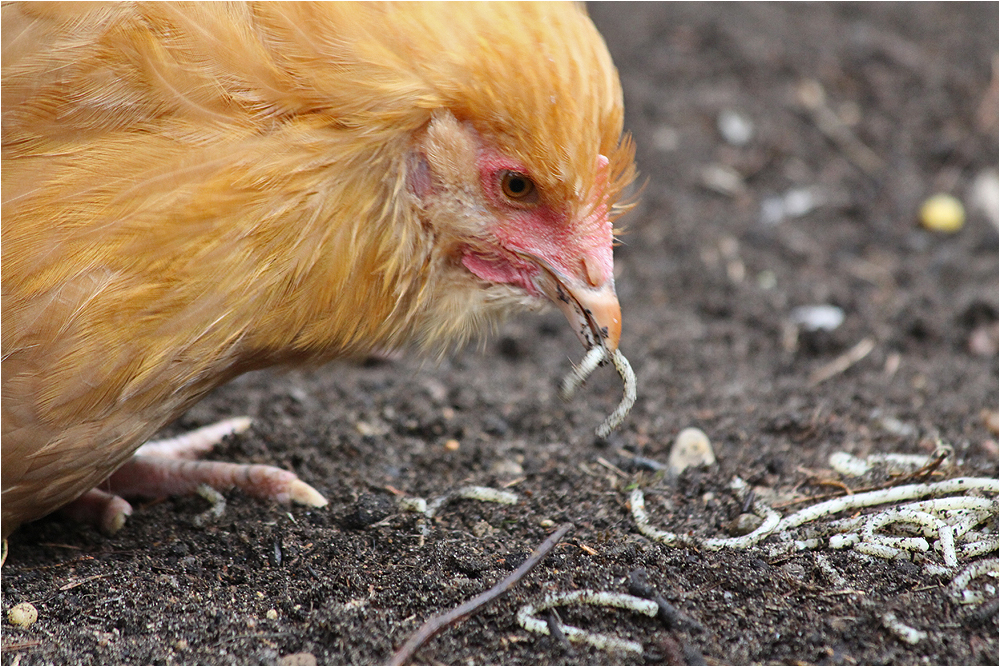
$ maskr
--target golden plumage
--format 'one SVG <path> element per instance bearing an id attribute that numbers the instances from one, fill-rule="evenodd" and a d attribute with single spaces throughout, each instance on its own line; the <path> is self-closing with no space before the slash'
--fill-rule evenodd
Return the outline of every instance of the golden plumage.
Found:
<path id="1" fill-rule="evenodd" d="M 141 443 L 214 387 L 247 370 L 279 363 L 318 361 L 416 341 L 429 347 L 464 338 L 495 315 L 538 299 L 530 281 L 545 273 L 575 295 L 570 309 L 598 329 L 579 306 L 590 288 L 610 289 L 610 239 L 603 230 L 621 190 L 633 176 L 631 145 L 621 141 L 622 109 L 618 78 L 602 40 L 580 6 L 569 4 L 152 3 L 100 5 L 12 3 L 3 5 L 3 312 L 3 533 L 59 507 L 106 479 Z M 510 163 L 537 185 L 538 201 L 526 208 L 490 195 L 492 166 Z M 528 271 L 529 278 L 491 280 Z M 560 245 L 550 258 L 540 249 Z"/>

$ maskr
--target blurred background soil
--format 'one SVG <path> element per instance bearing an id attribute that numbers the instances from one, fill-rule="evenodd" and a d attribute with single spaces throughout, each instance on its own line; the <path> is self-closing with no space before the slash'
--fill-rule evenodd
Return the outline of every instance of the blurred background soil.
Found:
<path id="1" fill-rule="evenodd" d="M 628 510 L 628 488 L 642 484 L 654 525 L 721 537 L 741 508 L 728 483 L 738 475 L 766 498 L 829 494 L 831 452 L 930 454 L 939 438 L 955 447 L 949 475 L 998 476 L 997 4 L 611 4 L 590 6 L 619 67 L 645 188 L 616 253 L 617 283 L 624 313 L 622 348 L 638 373 L 638 402 L 621 428 L 604 441 L 593 430 L 620 400 L 621 383 L 610 368 L 600 369 L 570 403 L 558 398 L 558 382 L 584 352 L 558 312 L 528 313 L 505 324 L 496 335 L 436 364 L 405 356 L 301 371 L 254 373 L 219 389 L 168 430 L 173 434 L 229 416 L 251 415 L 256 425 L 218 448 L 218 458 L 272 464 L 294 470 L 331 500 L 324 510 L 280 507 L 230 492 L 224 516 L 204 528 L 193 521 L 209 505 L 198 497 L 143 504 L 113 539 L 53 517 L 25 527 L 13 536 L 2 575 L 3 613 L 21 601 L 35 604 L 40 620 L 25 630 L 4 622 L 2 664 L 232 664 L 383 663 L 423 621 L 475 596 L 509 574 L 562 521 L 575 528 L 506 598 L 440 634 L 419 650 L 418 661 L 441 664 L 746 664 L 998 664 L 997 588 L 983 605 L 958 605 L 947 594 L 948 577 L 934 577 L 910 562 L 864 561 L 849 551 L 824 552 L 832 576 L 810 551 L 770 558 L 764 549 L 710 551 L 666 547 L 640 536 Z M 550 592 L 587 589 L 627 592 L 629 573 L 642 568 L 655 590 L 693 622 L 679 626 L 623 611 L 576 607 L 561 611 L 563 622 L 642 643 L 643 654 L 569 645 L 520 629 L 516 610 Z M 677 433 L 693 425 L 710 437 L 718 463 L 674 478 L 636 469 L 635 455 L 665 464 Z M 396 510 L 395 492 L 430 499 L 469 484 L 505 487 L 520 498 L 515 506 L 456 499 L 430 520 Z M 965 205 L 965 225 L 954 233 L 929 231 L 917 223 L 920 205 L 934 193 L 951 193 Z M 880 620 L 887 610 L 928 636 L 913 646 L 900 640 Z M 819 305 L 844 321 L 831 330 L 812 330 L 801 307 Z M 859 345 L 871 351 L 844 369 L 829 365 Z"/>

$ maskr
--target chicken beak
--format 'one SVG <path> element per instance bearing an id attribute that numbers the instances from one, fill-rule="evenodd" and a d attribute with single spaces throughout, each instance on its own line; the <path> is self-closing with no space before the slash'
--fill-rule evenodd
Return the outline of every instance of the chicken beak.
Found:
<path id="1" fill-rule="evenodd" d="M 621 310 L 615 291 L 613 277 L 599 287 L 591 287 L 583 282 L 567 279 L 542 262 L 538 262 L 543 269 L 537 283 L 542 292 L 562 311 L 584 346 L 588 350 L 597 345 L 604 347 L 609 353 L 617 350 L 621 333 Z"/>
<path id="2" fill-rule="evenodd" d="M 570 297 L 569 303 L 561 301 L 557 304 L 573 327 L 584 346 L 588 350 L 597 344 L 604 346 L 609 353 L 617 350 L 621 333 L 621 314 L 620 305 L 615 292 L 613 280 L 609 281 L 597 289 L 578 285 L 562 285 Z"/>

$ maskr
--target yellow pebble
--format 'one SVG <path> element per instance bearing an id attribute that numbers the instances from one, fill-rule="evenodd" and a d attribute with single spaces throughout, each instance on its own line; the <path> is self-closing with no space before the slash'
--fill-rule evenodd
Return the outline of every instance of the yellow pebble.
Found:
<path id="1" fill-rule="evenodd" d="M 274 609 L 269 609 L 266 613 L 266 618 L 269 620 L 277 620 L 278 618 L 278 612 Z"/>
<path id="2" fill-rule="evenodd" d="M 16 605 L 9 610 L 7 620 L 13 625 L 23 628 L 27 628 L 37 621 L 38 617 L 37 609 L 30 603 L 25 602 Z"/>
<path id="3" fill-rule="evenodd" d="M 445 449 L 449 451 L 456 451 L 460 448 L 460 444 L 458 440 L 452 439 L 448 439 L 444 444 Z"/>
<path id="4" fill-rule="evenodd" d="M 926 228 L 933 231 L 952 233 L 961 229 L 965 220 L 965 213 L 963 205 L 957 198 L 946 194 L 937 194 L 927 199 L 921 207 L 919 215 L 921 224 Z"/>

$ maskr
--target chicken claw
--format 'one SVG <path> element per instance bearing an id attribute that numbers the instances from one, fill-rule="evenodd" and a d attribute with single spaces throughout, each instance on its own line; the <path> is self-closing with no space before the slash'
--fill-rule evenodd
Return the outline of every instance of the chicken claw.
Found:
<path id="1" fill-rule="evenodd" d="M 272 466 L 196 460 L 198 456 L 208 452 L 226 436 L 244 431 L 252 424 L 249 418 L 242 417 L 225 420 L 174 438 L 154 441 L 145 444 L 99 488 L 92 489 L 60 511 L 64 516 L 96 526 L 105 534 L 112 535 L 122 528 L 133 509 L 123 496 L 158 497 L 173 495 L 194 495 L 203 484 L 222 492 L 237 487 L 250 496 L 287 503 L 291 502 L 314 507 L 324 507 L 328 502 L 319 492 L 292 473 Z"/>

